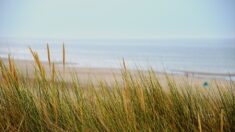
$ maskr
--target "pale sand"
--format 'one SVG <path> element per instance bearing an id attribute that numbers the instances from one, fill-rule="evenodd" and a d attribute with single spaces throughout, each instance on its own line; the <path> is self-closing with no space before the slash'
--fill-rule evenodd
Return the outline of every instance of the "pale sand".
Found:
<path id="1" fill-rule="evenodd" d="M 122 77 L 121 69 L 107 68 L 92 68 L 72 67 L 67 67 L 67 65 L 64 71 L 62 64 L 56 64 L 55 67 L 56 67 L 56 71 L 60 73 L 63 77 L 65 81 L 70 82 L 72 81 L 72 75 L 76 75 L 77 76 L 79 81 L 84 84 L 87 84 L 87 82 L 91 81 L 95 84 L 96 84 L 100 81 L 104 81 L 108 83 L 109 84 L 114 84 L 116 79 L 119 82 L 123 80 Z M 201 85 L 206 81 L 210 83 L 211 82 L 215 80 L 215 79 L 211 78 L 205 78 L 207 77 L 201 78 L 197 77 L 189 75 L 189 76 L 184 75 L 172 74 L 169 76 L 172 78 L 179 84 L 187 82 L 187 83 Z M 14 60 L 15 63 L 20 72 L 21 72 L 28 75 L 28 77 L 33 78 L 34 76 L 35 68 L 35 64 L 33 61 L 25 60 Z M 167 85 L 166 78 L 166 74 L 161 72 L 156 73 L 158 77 L 158 78 L 163 85 Z M 43 62 L 43 64 L 46 70 L 47 76 L 49 78 L 51 77 L 50 72 L 51 74 L 51 70 L 47 62 Z M 228 81 L 221 79 L 216 79 L 216 82 L 217 81 L 223 84 L 227 83 Z M 138 72 L 135 70 L 130 70 L 133 75 L 134 75 Z M 5 64 L 7 65 L 8 63 L 7 59 L 2 59 Z"/>

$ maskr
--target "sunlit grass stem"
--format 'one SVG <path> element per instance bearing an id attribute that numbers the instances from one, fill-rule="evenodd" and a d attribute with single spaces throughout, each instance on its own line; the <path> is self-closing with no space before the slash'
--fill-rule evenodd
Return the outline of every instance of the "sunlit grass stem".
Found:
<path id="1" fill-rule="evenodd" d="M 48 63 L 50 67 L 51 65 L 51 60 L 50 51 L 49 44 L 47 44 L 47 51 Z"/>
<path id="2" fill-rule="evenodd" d="M 66 64 L 65 60 L 66 62 L 65 57 L 65 46 L 63 42 L 62 48 L 63 60 L 63 66 L 65 70 L 65 65 Z"/>

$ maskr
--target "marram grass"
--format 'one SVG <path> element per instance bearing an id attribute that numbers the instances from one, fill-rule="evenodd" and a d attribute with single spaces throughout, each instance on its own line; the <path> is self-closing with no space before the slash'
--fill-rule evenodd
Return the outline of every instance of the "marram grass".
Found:
<path id="1" fill-rule="evenodd" d="M 229 82 L 225 86 L 215 81 L 211 88 L 206 89 L 186 82 L 179 85 L 168 75 L 166 74 L 167 86 L 163 85 L 153 70 L 150 70 L 148 73 L 139 71 L 137 75 L 133 75 L 126 67 L 125 63 L 122 72 L 123 81 L 114 83 L 109 86 L 105 81 L 101 81 L 98 85 L 88 82 L 87 85 L 81 85 L 76 75 L 71 75 L 74 81 L 70 82 L 65 82 L 56 70 L 54 63 L 52 63 L 50 73 L 46 73 L 44 67 L 39 58 L 38 54 L 30 48 L 32 54 L 35 62 L 35 75 L 34 79 L 22 74 L 17 69 L 12 58 L 9 56 L 9 64 L 4 64 L 0 58 L 0 131 L 160 131 L 201 131 L 226 131 L 230 132 L 235 131 L 235 95 L 234 82 Z"/>

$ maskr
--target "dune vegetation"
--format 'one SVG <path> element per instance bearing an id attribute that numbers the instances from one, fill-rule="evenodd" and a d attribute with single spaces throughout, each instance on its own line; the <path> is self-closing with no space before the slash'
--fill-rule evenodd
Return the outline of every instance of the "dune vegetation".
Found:
<path id="1" fill-rule="evenodd" d="M 47 45 L 48 59 L 48 63 L 50 66 L 50 72 L 46 72 L 44 64 L 41 62 L 38 53 L 29 48 L 35 62 L 35 70 L 33 78 L 21 72 L 14 61 L 9 54 L 7 65 L 0 59 L 0 131 L 95 131 L 188 131 L 228 131 L 230 132 L 235 131 L 235 86 L 233 81 L 227 81 L 227 83 L 222 84 L 216 81 L 207 88 L 199 85 L 194 85 L 189 82 L 185 81 L 179 84 L 169 75 L 165 74 L 165 79 L 167 83 L 167 87 L 162 84 L 157 75 L 152 69 L 145 73 L 140 70 L 134 76 L 123 61 L 122 82 L 117 81 L 111 85 L 101 79 L 98 85 L 89 80 L 86 85 L 82 85 L 76 74 L 71 73 L 72 81 L 68 82 L 64 81 L 63 73 L 58 72 L 54 63 L 50 58 L 50 49 Z M 66 70 L 65 57 L 65 47 L 63 46 L 62 61 L 64 70 Z"/>

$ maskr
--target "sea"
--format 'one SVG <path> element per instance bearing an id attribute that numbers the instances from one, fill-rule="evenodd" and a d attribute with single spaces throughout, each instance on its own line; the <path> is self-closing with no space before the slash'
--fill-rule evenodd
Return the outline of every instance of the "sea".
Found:
<path id="1" fill-rule="evenodd" d="M 47 55 L 46 44 L 49 44 L 51 52 L 51 57 L 54 62 L 60 63 L 62 60 L 62 45 L 64 42 L 66 54 L 66 61 L 68 66 L 75 67 L 104 68 L 123 68 L 123 59 L 129 69 L 141 69 L 146 70 L 151 68 L 157 71 L 173 72 L 194 72 L 226 74 L 231 75 L 235 73 L 235 39 L 78 39 L 70 40 L 48 39 L 0 39 L 0 57 L 4 58 L 11 54 L 15 59 L 30 60 L 34 60 L 28 48 L 30 47 L 34 50 L 37 51 L 42 61 L 47 61 Z"/>

